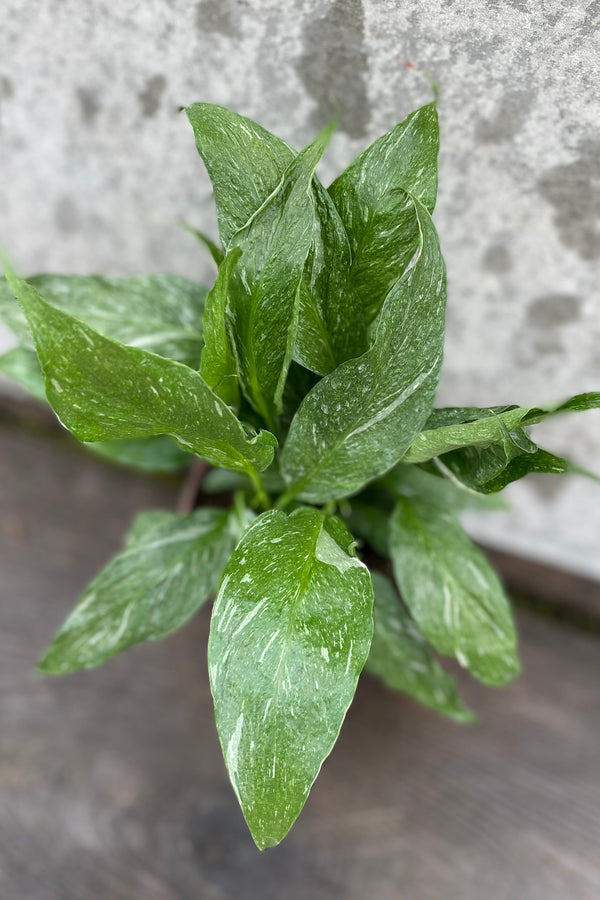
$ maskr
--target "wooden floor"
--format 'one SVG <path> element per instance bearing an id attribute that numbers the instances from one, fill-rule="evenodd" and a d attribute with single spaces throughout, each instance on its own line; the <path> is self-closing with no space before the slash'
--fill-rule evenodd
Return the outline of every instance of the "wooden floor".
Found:
<path id="1" fill-rule="evenodd" d="M 34 673 L 34 661 L 88 579 L 114 550 L 136 509 L 173 506 L 175 487 L 116 470 L 58 441 L 6 425 L 0 429 L 0 892 L 2 900 L 411 900 L 598 900 L 600 896 L 600 636 L 528 609 L 519 614 L 524 676 L 503 692 L 466 683 L 465 693 L 480 715 L 475 727 L 459 727 L 423 710 L 365 677 L 334 749 L 297 824 L 281 847 L 260 854 L 252 843 L 227 780 L 216 737 L 206 671 L 205 648 L 209 618 L 206 610 L 187 628 L 166 641 L 127 652 L 100 669 L 59 679 L 45 679 Z"/>

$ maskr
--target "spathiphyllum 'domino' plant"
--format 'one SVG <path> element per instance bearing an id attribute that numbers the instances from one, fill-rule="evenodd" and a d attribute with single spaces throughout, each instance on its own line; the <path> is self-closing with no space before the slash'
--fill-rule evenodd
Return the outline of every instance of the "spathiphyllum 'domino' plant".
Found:
<path id="1" fill-rule="evenodd" d="M 221 247 L 206 241 L 219 268 L 210 291 L 177 276 L 155 275 L 121 278 L 39 275 L 24 282 L 7 266 L 0 304 L 20 343 L 0 360 L 0 367 L 49 403 L 74 436 L 105 456 L 146 469 L 172 470 L 206 460 L 198 505 L 185 515 L 153 510 L 137 516 L 122 550 L 90 584 L 38 664 L 43 673 L 63 673 L 97 665 L 130 645 L 163 637 L 181 626 L 215 593 L 207 658 L 217 727 L 231 781 L 255 841 L 261 849 L 279 843 L 300 812 L 323 761 L 334 745 L 363 667 L 379 676 L 386 684 L 461 722 L 472 718 L 436 654 L 453 658 L 476 678 L 490 685 L 504 685 L 519 672 L 510 607 L 495 572 L 459 524 L 458 513 L 530 472 L 566 473 L 576 467 L 534 444 L 527 428 L 550 415 L 600 406 L 600 394 L 586 393 L 547 407 L 434 408 L 444 340 L 446 273 L 432 217 L 437 185 L 438 125 L 434 102 L 417 110 L 360 154 L 327 190 L 314 174 L 333 129 L 329 126 L 300 154 L 248 118 L 201 102 L 185 110 L 214 188 Z M 218 492 L 230 492 L 230 509 L 210 500 Z"/>

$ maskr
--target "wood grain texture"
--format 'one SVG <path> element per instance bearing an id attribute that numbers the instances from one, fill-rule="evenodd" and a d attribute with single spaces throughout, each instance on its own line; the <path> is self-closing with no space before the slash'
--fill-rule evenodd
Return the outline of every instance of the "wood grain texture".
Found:
<path id="1" fill-rule="evenodd" d="M 372 679 L 364 677 L 334 753 L 326 763 L 298 823 L 281 847 L 261 854 L 255 849 L 227 780 L 216 735 L 206 669 L 207 609 L 182 631 L 163 642 L 131 650 L 99 669 L 59 679 L 44 679 L 33 672 L 34 661 L 88 579 L 114 550 L 136 509 L 175 504 L 174 487 L 119 471 L 59 443 L 0 428 L 0 897 L 7 900 L 276 900 L 438 900 L 442 897 L 471 900 L 596 900 L 600 895 L 600 639 L 527 612 L 520 616 L 524 676 L 500 692 L 466 682 L 462 690 L 481 718 L 475 727 L 456 726 L 389 692 Z"/>
<path id="2" fill-rule="evenodd" d="M 485 547 L 485 551 L 490 561 L 501 573 L 504 580 L 513 590 L 531 598 L 539 598 L 544 601 L 548 608 L 558 614 L 562 611 L 568 616 L 568 610 L 575 610 L 581 617 L 583 623 L 587 618 L 591 627 L 594 623 L 600 627 L 600 582 L 576 574 L 572 572 L 551 567 L 542 563 Z"/>

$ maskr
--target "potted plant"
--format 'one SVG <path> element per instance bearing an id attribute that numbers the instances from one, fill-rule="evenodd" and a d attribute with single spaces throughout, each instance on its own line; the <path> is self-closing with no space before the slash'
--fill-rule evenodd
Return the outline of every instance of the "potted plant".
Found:
<path id="1" fill-rule="evenodd" d="M 275 846 L 295 822 L 324 759 L 332 749 L 364 666 L 396 689 L 461 722 L 472 718 L 435 653 L 451 657 L 482 682 L 502 686 L 519 672 L 512 613 L 498 578 L 459 522 L 460 510 L 485 500 L 530 472 L 566 473 L 578 467 L 536 446 L 527 429 L 547 416 L 600 406 L 599 393 L 581 394 L 553 407 L 433 408 L 443 350 L 446 293 L 444 264 L 432 218 L 437 186 L 438 124 L 435 102 L 420 108 L 368 147 L 326 190 L 314 174 L 334 127 L 330 125 L 300 154 L 247 118 L 220 107 L 198 102 L 185 110 L 214 187 L 221 247 L 204 238 L 219 268 L 211 291 L 176 276 L 154 275 L 122 278 L 40 275 L 24 281 L 6 264 L 0 307 L 20 343 L 0 360 L 0 368 L 50 404 L 66 428 L 97 453 L 148 469 L 169 470 L 191 465 L 191 499 L 202 482 L 201 503 L 182 512 L 146 511 L 136 518 L 122 550 L 92 582 L 38 664 L 42 673 L 62 673 L 97 665 L 134 643 L 159 639 L 181 626 L 216 592 L 209 644 L 209 672 L 219 735 L 232 784 L 258 847 Z M 226 492 L 232 497 L 228 509 L 210 502 L 211 493 Z"/>

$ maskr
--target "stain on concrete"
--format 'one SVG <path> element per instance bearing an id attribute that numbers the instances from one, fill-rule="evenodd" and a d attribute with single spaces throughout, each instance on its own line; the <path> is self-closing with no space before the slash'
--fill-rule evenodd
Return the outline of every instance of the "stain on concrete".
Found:
<path id="1" fill-rule="evenodd" d="M 195 21 L 197 30 L 201 34 L 208 33 L 219 33 L 225 36 L 235 36 L 238 32 L 237 20 L 240 12 L 233 0 L 198 0 L 195 11 Z"/>
<path id="2" fill-rule="evenodd" d="M 527 321 L 529 325 L 542 329 L 549 329 L 573 322 L 579 317 L 581 308 L 581 298 L 571 294 L 561 293 L 551 293 L 537 298 L 530 304 L 527 313 Z"/>
<path id="3" fill-rule="evenodd" d="M 368 60 L 364 45 L 364 12 L 361 0 L 334 0 L 324 17 L 307 19 L 302 32 L 303 50 L 296 62 L 296 70 L 306 90 L 316 104 L 312 117 L 312 124 L 319 129 L 330 119 L 335 105 L 340 109 L 340 130 L 352 137 L 360 137 L 365 134 L 370 117 L 366 80 L 368 72 Z"/>
<path id="4" fill-rule="evenodd" d="M 64 196 L 56 203 L 55 214 L 55 221 L 58 229 L 64 234 L 72 234 L 80 227 L 80 218 L 76 207 L 72 199 L 68 196 Z"/>
<path id="5" fill-rule="evenodd" d="M 527 480 L 529 487 L 543 503 L 550 505 L 554 503 L 558 497 L 568 485 L 568 479 L 562 478 L 552 474 L 534 473 Z"/>
<path id="6" fill-rule="evenodd" d="M 10 78 L 6 75 L 2 74 L 0 77 L 0 98 L 6 99 L 10 99 L 14 94 L 14 87 L 12 82 Z"/>
<path id="7" fill-rule="evenodd" d="M 483 143 L 499 143 L 512 138 L 518 133 L 527 120 L 530 110 L 536 95 L 530 90 L 526 92 L 518 91 L 508 92 L 502 97 L 493 117 L 489 119 L 481 119 L 476 128 L 476 137 Z"/>
<path id="8" fill-rule="evenodd" d="M 4 131 L 5 124 L 3 115 L 5 102 L 14 96 L 14 89 L 13 84 L 10 78 L 4 74 L 0 74 L 0 134 Z"/>
<path id="9" fill-rule="evenodd" d="M 539 15 L 539 5 L 537 0 L 505 0 L 507 4 L 522 13 L 528 18 L 533 18 L 536 22 Z M 551 4 L 548 5 L 547 13 L 544 17 L 544 23 L 550 26 L 554 26 L 561 18 L 565 16 L 566 8 L 566 4 L 556 3 L 556 9 L 553 9 Z M 513 34 L 512 38 L 513 44 L 515 39 Z M 528 23 L 525 18 L 526 28 Z"/>
<path id="10" fill-rule="evenodd" d="M 489 246 L 483 256 L 482 261 L 483 267 L 494 274 L 504 274 L 512 268 L 512 261 L 511 256 L 507 248 L 501 244 L 496 243 Z"/>
<path id="11" fill-rule="evenodd" d="M 513 345 L 513 359 L 518 366 L 524 369 L 533 369 L 538 376 L 542 372 L 555 372 L 560 359 L 564 352 L 564 347 L 561 341 L 551 334 L 541 334 L 535 335 L 530 332 L 526 334 L 520 333 Z"/>
<path id="12" fill-rule="evenodd" d="M 514 345 L 514 359 L 521 366 L 538 370 L 556 366 L 556 357 L 565 355 L 564 338 L 564 328 L 577 320 L 580 316 L 582 304 L 581 298 L 571 294 L 558 292 L 539 296 L 532 301 L 527 310 L 523 327 L 519 330 Z"/>
<path id="13" fill-rule="evenodd" d="M 582 31 L 590 33 L 590 36 L 596 36 L 598 27 L 600 24 L 600 0 L 593 0 L 586 9 L 584 19 L 582 25 Z"/>
<path id="14" fill-rule="evenodd" d="M 155 115 L 159 108 L 161 103 L 163 94 L 166 88 L 167 83 L 164 75 L 155 75 L 147 80 L 143 90 L 138 95 L 142 116 L 150 118 Z"/>
<path id="15" fill-rule="evenodd" d="M 576 159 L 570 163 L 556 166 L 546 171 L 538 182 L 538 189 L 542 197 L 554 207 L 554 220 L 560 239 L 564 245 L 573 250 L 584 260 L 592 260 L 600 257 L 600 138 L 585 138 L 580 142 Z"/>
<path id="16" fill-rule="evenodd" d="M 76 95 L 78 102 L 82 121 L 87 125 L 93 125 L 101 109 L 101 104 L 99 98 L 98 91 L 92 88 L 80 87 L 76 87 Z"/>

